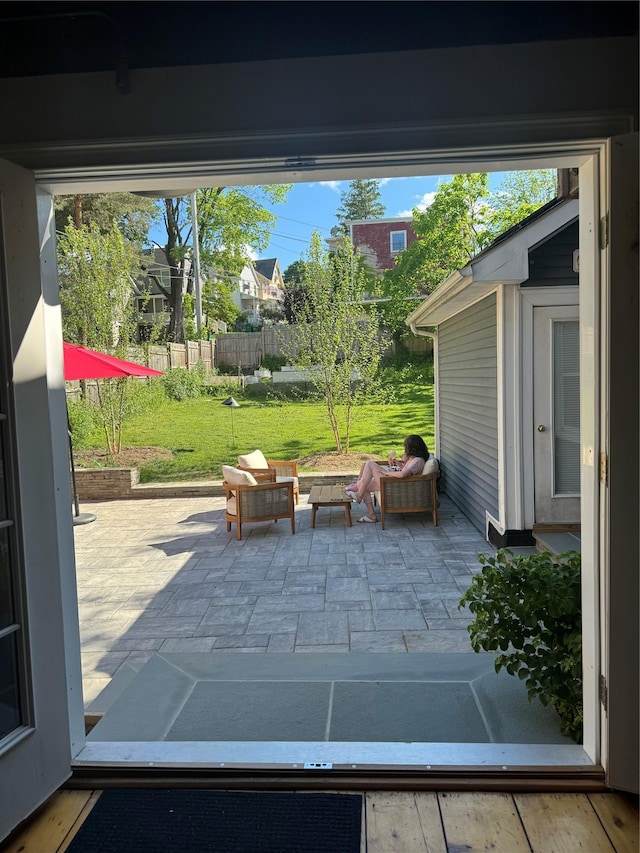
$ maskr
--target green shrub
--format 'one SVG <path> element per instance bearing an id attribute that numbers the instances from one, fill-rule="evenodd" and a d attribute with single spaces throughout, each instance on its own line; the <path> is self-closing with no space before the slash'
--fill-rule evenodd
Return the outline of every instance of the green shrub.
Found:
<path id="1" fill-rule="evenodd" d="M 503 669 L 525 681 L 529 699 L 537 696 L 543 705 L 551 705 L 559 714 L 561 732 L 580 742 L 582 734 L 583 706 L 582 700 L 581 621 L 581 584 L 580 555 L 570 550 L 556 557 L 546 552 L 516 556 L 509 549 L 500 549 L 495 556 L 479 555 L 482 570 L 474 576 L 470 587 L 460 601 L 459 609 L 467 605 L 474 618 L 468 629 L 474 651 L 500 652 L 495 661 L 496 673 Z"/>
<path id="2" fill-rule="evenodd" d="M 217 366 L 217 371 L 219 375 L 233 375 L 237 376 L 239 372 L 238 370 L 238 366 L 229 364 L 224 362 L 220 362 Z"/>
<path id="3" fill-rule="evenodd" d="M 85 400 L 67 400 L 67 406 L 68 416 L 72 434 L 72 440 L 74 449 L 79 449 L 86 446 L 90 437 L 95 431 L 99 424 L 99 417 L 97 409 L 95 405 Z"/>
<path id="4" fill-rule="evenodd" d="M 187 399 L 193 399 L 200 396 L 203 388 L 203 377 L 202 373 L 195 369 L 189 370 L 185 368 L 174 368 L 165 373 L 163 379 L 163 383 L 166 396 L 170 399 L 180 401 Z"/>
<path id="5" fill-rule="evenodd" d="M 285 356 L 271 355 L 266 355 L 261 358 L 260 367 L 272 371 L 277 371 L 281 369 L 281 367 L 287 364 L 287 360 Z"/>
<path id="6" fill-rule="evenodd" d="M 419 369 L 424 368 L 428 365 L 433 365 L 433 354 L 430 352 L 415 352 L 408 349 L 400 342 L 396 342 L 395 351 L 391 352 L 384 356 L 381 362 L 381 368 L 387 368 L 389 367 L 395 370 L 400 370 L 406 367 Z"/>
<path id="7" fill-rule="evenodd" d="M 129 380 L 125 401 L 125 418 L 130 418 L 151 411 L 159 409 L 166 398 L 165 388 L 162 377 L 150 377 L 142 380 L 134 379 Z"/>
<path id="8" fill-rule="evenodd" d="M 212 382 L 205 379 L 202 390 L 202 394 L 214 397 L 223 397 L 234 396 L 234 398 L 241 399 L 243 393 L 238 383 L 232 379 Z"/>

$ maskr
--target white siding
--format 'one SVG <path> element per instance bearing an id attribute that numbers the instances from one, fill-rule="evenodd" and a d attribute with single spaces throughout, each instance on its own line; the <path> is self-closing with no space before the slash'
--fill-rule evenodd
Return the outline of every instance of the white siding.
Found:
<path id="1" fill-rule="evenodd" d="M 496 296 L 493 294 L 441 325 L 438 332 L 439 360 L 439 449 L 442 467 L 442 488 L 479 529 L 485 531 L 485 511 L 489 511 L 494 517 L 498 517 L 498 464 Z"/>

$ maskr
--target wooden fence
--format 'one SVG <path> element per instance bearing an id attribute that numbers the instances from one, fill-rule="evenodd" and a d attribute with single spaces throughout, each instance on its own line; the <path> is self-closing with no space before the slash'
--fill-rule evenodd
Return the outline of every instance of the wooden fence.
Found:
<path id="1" fill-rule="evenodd" d="M 192 368 L 201 360 L 207 373 L 222 366 L 235 368 L 240 371 L 251 371 L 259 367 L 264 356 L 280 356 L 283 348 L 295 352 L 296 327 L 278 327 L 265 327 L 259 332 L 227 333 L 218 335 L 213 340 L 190 341 L 185 344 L 173 343 L 149 346 L 146 360 L 143 347 L 131 347 L 127 352 L 127 359 L 143 364 L 164 373 L 174 368 Z M 433 349 L 433 341 L 429 338 L 416 336 L 405 339 L 402 344 L 412 352 L 430 353 Z M 79 383 L 67 383 L 68 394 L 73 400 L 81 395 Z"/>
<path id="2" fill-rule="evenodd" d="M 284 347 L 289 351 L 296 352 L 295 343 L 296 327 L 279 326 L 277 327 L 265 327 L 259 332 L 227 333 L 216 337 L 215 365 L 253 370 L 259 366 L 264 356 L 280 356 Z M 403 340 L 403 345 L 412 352 L 431 353 L 433 349 L 433 342 L 429 337 L 411 336 Z M 393 343 L 388 351 L 393 352 Z"/>
<path id="3" fill-rule="evenodd" d="M 295 340 L 295 327 L 265 327 L 259 332 L 227 333 L 216 337 L 216 348 L 215 363 L 217 367 L 223 365 L 235 368 L 239 367 L 251 370 L 258 368 L 264 356 L 278 356 L 282 354 L 283 346 L 292 347 Z"/>
<path id="4" fill-rule="evenodd" d="M 150 346 L 148 352 L 148 367 L 164 372 L 179 367 L 190 369 L 200 360 L 204 363 L 205 371 L 209 372 L 215 367 L 215 340 L 203 341 L 190 341 L 185 344 L 170 343 L 165 345 L 158 345 Z"/>

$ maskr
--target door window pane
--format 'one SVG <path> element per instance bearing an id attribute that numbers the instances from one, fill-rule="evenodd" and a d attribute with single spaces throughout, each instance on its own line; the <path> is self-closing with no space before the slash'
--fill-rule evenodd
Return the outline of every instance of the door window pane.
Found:
<path id="1" fill-rule="evenodd" d="M 5 737 L 21 724 L 20 692 L 19 688 L 18 671 L 17 638 L 16 632 L 0 638 L 0 739 Z"/>
<path id="2" fill-rule="evenodd" d="M 10 334 L 7 325 L 6 288 L 2 275 L 5 268 L 3 252 L 4 247 L 0 240 L 0 740 L 24 722 L 23 717 L 28 711 L 28 705 L 22 703 L 25 697 L 29 697 L 31 688 L 25 666 L 27 660 L 26 635 L 24 624 L 24 600 L 18 595 L 23 569 L 18 551 L 16 484 L 16 457 L 14 437 L 15 418 L 12 395 Z M 2 223 L 0 219 L 0 234 L 2 234 Z"/>
<path id="3" fill-rule="evenodd" d="M 578 495 L 580 491 L 580 386 L 579 363 L 579 321 L 553 321 L 553 366 L 554 436 L 554 492 L 558 495 Z"/>
<path id="4" fill-rule="evenodd" d="M 390 247 L 391 253 L 397 253 L 403 251 L 407 246 L 407 231 L 392 231 L 390 234 Z"/>
<path id="5" fill-rule="evenodd" d="M 4 453 L 4 441 L 0 438 L 0 521 L 4 521 L 8 518 L 8 514 L 6 492 L 5 472 Z M 4 414 L 0 414 L 0 436 L 2 436 L 4 423 L 6 421 L 6 417 Z"/>
<path id="6" fill-rule="evenodd" d="M 15 622 L 15 614 L 13 588 L 13 584 L 11 574 L 11 565 L 9 557 L 8 529 L 0 529 L 0 632 Z"/>

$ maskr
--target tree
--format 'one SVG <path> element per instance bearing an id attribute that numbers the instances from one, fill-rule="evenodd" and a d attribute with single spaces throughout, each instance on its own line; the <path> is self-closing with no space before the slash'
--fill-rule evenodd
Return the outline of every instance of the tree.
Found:
<path id="1" fill-rule="evenodd" d="M 360 220 L 375 219 L 383 217 L 385 213 L 385 206 L 380 200 L 380 188 L 379 181 L 375 179 L 355 179 L 350 182 L 347 190 L 341 192 L 341 203 L 336 214 L 340 224 L 334 227 L 331 232 L 333 236 L 345 235 L 348 231 L 346 222 L 352 220 Z"/>
<path id="2" fill-rule="evenodd" d="M 540 207 L 555 197 L 557 192 L 557 170 L 548 170 L 518 171 L 507 174 L 495 192 L 490 199 L 491 212 L 489 218 L 489 229 L 493 239 L 524 219 Z"/>
<path id="3" fill-rule="evenodd" d="M 218 279 L 214 281 L 208 280 L 203 284 L 202 299 L 203 313 L 207 315 L 208 325 L 212 330 L 214 321 L 220 321 L 226 323 L 228 327 L 232 327 L 240 314 L 240 310 L 233 301 L 231 297 L 231 285 L 228 279 Z"/>
<path id="4" fill-rule="evenodd" d="M 283 309 L 286 322 L 290 324 L 296 323 L 299 315 L 309 310 L 309 299 L 306 282 L 307 278 L 307 263 L 300 258 L 291 264 L 283 271 L 284 291 L 284 300 Z"/>
<path id="5" fill-rule="evenodd" d="M 385 324 L 396 333 L 405 331 L 404 320 L 415 306 L 412 297 L 430 292 L 453 271 L 463 266 L 490 241 L 487 223 L 489 211 L 487 203 L 488 174 L 455 175 L 452 180 L 440 186 L 431 205 L 424 211 L 413 209 L 413 228 L 418 238 L 399 255 L 395 267 L 383 275 L 383 294 L 391 300 L 383 305 L 382 312 Z"/>
<path id="6" fill-rule="evenodd" d="M 277 324 L 286 322 L 286 319 L 284 309 L 277 307 L 270 308 L 265 306 L 266 307 L 261 308 L 260 317 L 264 324 Z"/>
<path id="7" fill-rule="evenodd" d="M 136 325 L 135 300 L 130 281 L 140 268 L 134 245 L 125 239 L 114 221 L 109 231 L 102 233 L 96 222 L 77 228 L 69 223 L 57 240 L 58 270 L 64 340 L 101 351 L 107 351 L 119 357 L 126 357 Z M 111 454 L 117 454 L 121 449 L 127 387 L 133 379 L 98 379 L 97 386 L 99 411 L 105 435 L 107 451 Z"/>
<path id="8" fill-rule="evenodd" d="M 115 193 L 57 196 L 54 200 L 56 230 L 62 234 L 70 219 L 77 229 L 85 225 L 96 225 L 101 233 L 109 233 L 115 220 L 124 238 L 140 247 L 148 243 L 148 234 L 153 222 L 159 218 L 159 212 L 155 200 L 145 198 L 124 192 Z"/>
<path id="9" fill-rule="evenodd" d="M 415 306 L 415 297 L 432 292 L 448 275 L 464 266 L 480 251 L 485 248 L 505 230 L 524 219 L 546 202 L 555 197 L 555 173 L 552 169 L 509 173 L 494 193 L 488 191 L 488 173 L 457 175 L 450 181 L 440 186 L 431 205 L 425 210 L 413 209 L 413 228 L 418 238 L 398 258 L 394 268 L 385 272 L 383 279 L 383 292 L 389 301 L 383 304 L 381 311 L 385 323 L 397 335 L 407 331 L 403 321 Z"/>
<path id="10" fill-rule="evenodd" d="M 297 334 L 291 345 L 283 344 L 283 353 L 291 363 L 308 371 L 315 388 L 324 395 L 329 420 L 338 452 L 348 453 L 351 427 L 356 407 L 360 398 L 373 383 L 385 344 L 379 333 L 379 320 L 374 307 L 365 307 L 362 302 L 366 292 L 367 281 L 357 255 L 350 241 L 346 237 L 341 240 L 336 252 L 331 255 L 324 249 L 319 232 L 313 231 L 306 263 L 306 286 L 309 299 L 307 305 L 298 316 Z"/>
<path id="11" fill-rule="evenodd" d="M 239 274 L 244 264 L 250 261 L 249 246 L 258 252 L 268 246 L 271 232 L 277 220 L 277 216 L 266 208 L 265 204 L 284 203 L 292 185 L 266 185 L 240 188 L 210 188 L 197 191 L 196 198 L 201 269 L 214 270 L 220 274 Z M 167 237 L 164 248 L 171 270 L 170 290 L 157 283 L 168 300 L 171 317 L 168 333 L 169 341 L 185 342 L 184 286 L 192 248 L 192 231 L 191 202 L 189 197 L 163 199 L 161 206 Z M 194 289 L 193 278 L 188 278 L 186 291 L 192 293 Z"/>

